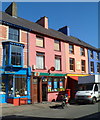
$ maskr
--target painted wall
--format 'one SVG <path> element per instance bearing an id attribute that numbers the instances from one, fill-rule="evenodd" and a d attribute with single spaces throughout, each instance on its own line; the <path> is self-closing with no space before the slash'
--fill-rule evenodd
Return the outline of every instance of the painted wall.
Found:
<path id="1" fill-rule="evenodd" d="M 0 25 L 0 66 L 2 66 L 3 56 L 3 51 L 2 42 L 4 41 L 8 41 L 9 40 L 8 37 L 9 26 L 4 25 Z M 20 32 L 19 36 L 20 34 L 19 38 L 19 43 L 23 43 L 25 45 L 24 49 L 23 58 L 24 56 L 23 67 L 27 67 L 27 32 L 22 30 L 18 30 L 20 31 Z"/>
<path id="2" fill-rule="evenodd" d="M 97 71 L 97 62 L 99 62 L 100 64 L 100 52 L 99 55 L 99 61 L 96 56 L 97 52 L 95 51 L 93 51 L 93 57 L 94 55 L 93 60 L 90 56 L 90 50 L 88 50 L 88 57 L 89 65 L 88 63 L 89 69 L 88 68 L 89 74 L 98 74 Z M 90 62 L 94 62 L 94 73 L 91 72 Z M 99 72 L 99 74 L 100 74 L 100 73 Z"/>
<path id="3" fill-rule="evenodd" d="M 88 74 L 88 52 L 86 47 L 85 49 L 85 56 L 81 56 L 80 53 L 80 46 L 74 45 L 74 54 L 70 54 L 69 51 L 69 43 L 66 43 L 65 52 L 66 50 L 66 71 L 67 73 L 76 74 Z M 74 58 L 75 60 L 75 71 L 70 71 L 70 67 L 69 58 Z M 85 60 L 86 65 L 84 66 L 86 66 L 85 69 L 86 67 L 85 72 L 82 72 L 81 67 L 81 66 L 81 60 Z"/>
<path id="4" fill-rule="evenodd" d="M 30 36 L 30 40 L 29 45 L 30 43 L 29 52 L 30 50 L 29 55 L 30 53 L 29 57 L 30 56 L 29 60 L 30 58 L 30 65 L 32 68 L 32 65 L 36 65 L 36 52 L 44 52 L 45 54 L 45 68 L 47 69 L 43 70 L 32 70 L 35 72 L 48 72 L 48 68 L 49 69 L 53 66 L 55 66 L 55 55 L 60 55 L 61 57 L 61 62 L 62 70 L 60 71 L 52 71 L 52 73 L 66 73 L 66 69 L 65 65 L 66 67 L 65 60 L 66 62 L 65 57 L 65 45 L 62 41 L 61 44 L 61 51 L 59 52 L 60 51 L 55 51 L 54 48 L 54 39 L 46 37 L 44 37 L 44 44 L 45 48 L 36 47 L 36 35 L 32 33 L 30 33 L 29 38 Z"/>

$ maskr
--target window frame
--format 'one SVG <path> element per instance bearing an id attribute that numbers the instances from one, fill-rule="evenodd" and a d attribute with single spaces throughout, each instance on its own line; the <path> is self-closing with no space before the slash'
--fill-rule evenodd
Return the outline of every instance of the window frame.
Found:
<path id="1" fill-rule="evenodd" d="M 37 50 L 36 55 L 36 69 L 41 70 L 45 69 L 45 53 L 43 52 L 38 52 Z M 43 68 L 37 68 L 37 58 L 38 56 L 42 56 L 43 58 Z"/>
<path id="2" fill-rule="evenodd" d="M 57 71 L 61 71 L 62 70 L 61 67 L 62 69 L 61 62 L 61 56 L 57 55 L 55 55 L 55 69 Z M 59 63 L 60 67 L 59 65 L 60 69 L 56 69 L 57 68 L 56 64 L 56 60 L 60 60 L 60 65 Z"/>
<path id="3" fill-rule="evenodd" d="M 36 47 L 45 48 L 44 39 L 44 37 L 42 36 L 36 35 Z M 43 44 L 42 42 L 43 46 L 41 46 L 37 45 L 37 38 L 41 38 L 39 39 L 43 40 Z"/>
<path id="4" fill-rule="evenodd" d="M 80 54 L 81 56 L 85 56 L 85 51 L 84 47 L 80 47 Z"/>
<path id="5" fill-rule="evenodd" d="M 54 51 L 61 51 L 61 41 L 59 40 L 54 40 Z M 56 49 L 55 45 L 59 45 L 59 49 Z"/>
<path id="6" fill-rule="evenodd" d="M 96 59 L 99 60 L 100 59 L 99 56 L 99 52 L 96 52 Z"/>
<path id="7" fill-rule="evenodd" d="M 69 70 L 71 71 L 75 71 L 75 58 L 69 58 Z M 71 64 L 71 60 L 73 60 L 73 64 Z M 72 68 L 74 69 L 71 69 L 71 67 L 72 65 L 73 67 Z"/>
<path id="8" fill-rule="evenodd" d="M 91 73 L 94 73 L 94 62 L 92 60 L 90 63 L 90 67 Z M 92 66 L 91 67 L 91 65 L 92 65 Z"/>
<path id="9" fill-rule="evenodd" d="M 20 34 L 19 29 L 18 29 L 14 27 L 9 27 L 8 39 L 12 41 L 19 42 L 19 38 Z M 13 33 L 10 33 L 10 31 L 11 29 L 15 30 L 19 33 L 17 35 Z M 10 38 L 10 34 L 12 36 L 17 36 L 18 39 L 17 40 L 15 39 Z"/>
<path id="10" fill-rule="evenodd" d="M 9 41 L 11 42 L 5 42 L 1 43 L 3 44 L 3 66 L 8 66 L 11 67 L 9 66 L 16 67 L 23 67 L 24 61 L 23 55 L 24 49 L 24 44 L 16 43 Z M 12 58 L 11 54 L 12 50 L 11 46 L 12 48 L 12 45 L 21 47 L 21 57 L 20 55 L 21 59 L 21 64 L 20 65 L 14 64 L 16 65 L 12 64 L 11 65 Z M 8 45 L 8 64 L 6 64 L 6 45 Z"/>
<path id="11" fill-rule="evenodd" d="M 93 50 L 90 50 L 90 58 L 93 59 L 94 57 Z"/>
<path id="12" fill-rule="evenodd" d="M 100 73 L 100 63 L 98 61 L 97 64 L 97 73 Z"/>
<path id="13" fill-rule="evenodd" d="M 85 60 L 81 60 L 81 71 L 84 72 L 86 71 L 86 61 Z M 84 61 L 84 65 L 83 63 Z M 84 70 L 83 71 L 83 69 L 84 69 Z"/>
<path id="14" fill-rule="evenodd" d="M 69 51 L 70 54 L 74 54 L 74 45 L 73 44 L 69 44 Z M 72 50 L 70 47 L 70 46 L 72 46 Z"/>
<path id="15" fill-rule="evenodd" d="M 65 79 L 62 77 L 49 77 L 48 80 L 48 92 L 60 91 L 64 91 L 65 89 Z"/>

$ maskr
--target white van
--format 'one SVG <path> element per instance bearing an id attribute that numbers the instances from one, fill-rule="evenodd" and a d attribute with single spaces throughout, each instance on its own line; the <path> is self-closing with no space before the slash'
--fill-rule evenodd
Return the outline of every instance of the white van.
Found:
<path id="1" fill-rule="evenodd" d="M 95 102 L 100 100 L 100 75 L 90 75 L 92 76 L 79 77 L 78 84 L 79 84 L 78 91 L 76 93 L 75 98 L 76 102 L 84 102 L 95 103 L 97 103 Z"/>

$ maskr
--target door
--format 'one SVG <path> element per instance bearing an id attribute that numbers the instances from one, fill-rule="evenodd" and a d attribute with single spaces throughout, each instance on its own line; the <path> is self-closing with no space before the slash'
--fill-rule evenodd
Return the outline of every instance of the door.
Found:
<path id="1" fill-rule="evenodd" d="M 31 93 L 32 103 L 37 103 L 38 102 L 38 98 L 39 94 L 37 93 L 39 93 L 38 82 L 38 78 L 33 78 L 31 82 Z"/>
<path id="2" fill-rule="evenodd" d="M 47 84 L 42 84 L 42 101 L 47 101 Z"/>

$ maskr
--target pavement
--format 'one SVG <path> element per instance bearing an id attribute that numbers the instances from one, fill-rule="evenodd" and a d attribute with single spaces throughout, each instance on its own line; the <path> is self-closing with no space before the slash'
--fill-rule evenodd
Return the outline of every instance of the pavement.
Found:
<path id="1" fill-rule="evenodd" d="M 2 114 L 2 120 L 14 120 L 12 119 L 17 120 L 89 120 L 87 119 L 92 120 L 99 120 L 100 114 L 100 112 L 98 112 L 98 103 L 97 103 L 94 105 L 72 105 L 68 104 L 64 109 L 62 109 L 61 104 L 61 102 L 42 102 L 44 103 L 39 103 L 27 105 L 15 106 L 11 104 L 3 104 L 3 106 L 1 106 Z"/>

